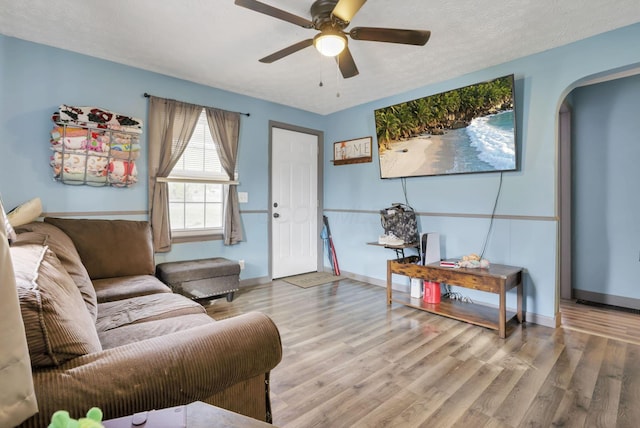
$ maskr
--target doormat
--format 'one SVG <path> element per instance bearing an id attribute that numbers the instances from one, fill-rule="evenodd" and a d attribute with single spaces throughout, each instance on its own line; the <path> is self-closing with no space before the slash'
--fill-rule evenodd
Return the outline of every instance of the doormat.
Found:
<path id="1" fill-rule="evenodd" d="M 344 279 L 344 277 L 335 275 L 331 272 L 313 272 L 310 273 L 281 278 L 284 281 L 302 288 L 307 288 L 323 284 L 325 284 Z"/>

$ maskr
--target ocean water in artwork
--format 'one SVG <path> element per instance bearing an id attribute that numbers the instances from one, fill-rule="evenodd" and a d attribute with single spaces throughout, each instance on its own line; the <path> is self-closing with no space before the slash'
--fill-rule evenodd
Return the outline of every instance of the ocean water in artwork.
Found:
<path id="1" fill-rule="evenodd" d="M 514 116 L 513 109 L 495 114 L 474 118 L 467 127 L 447 132 L 443 139 L 447 144 L 451 144 L 454 152 L 453 166 L 447 173 L 457 173 L 500 170 L 509 170 L 515 168 Z"/>

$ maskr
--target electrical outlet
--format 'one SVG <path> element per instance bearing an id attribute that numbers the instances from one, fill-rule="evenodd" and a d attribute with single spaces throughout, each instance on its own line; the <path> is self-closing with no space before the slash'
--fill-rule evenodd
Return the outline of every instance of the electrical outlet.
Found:
<path id="1" fill-rule="evenodd" d="M 248 192 L 238 192 L 238 202 L 241 203 L 248 203 Z"/>
<path id="2" fill-rule="evenodd" d="M 244 270 L 245 266 L 245 261 L 243 260 L 239 260 L 238 263 L 239 265 L 241 270 Z"/>

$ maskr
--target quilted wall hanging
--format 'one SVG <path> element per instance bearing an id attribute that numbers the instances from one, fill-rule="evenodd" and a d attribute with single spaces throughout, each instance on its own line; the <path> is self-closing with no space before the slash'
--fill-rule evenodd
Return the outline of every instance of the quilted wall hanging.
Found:
<path id="1" fill-rule="evenodd" d="M 50 164 L 53 169 L 54 178 L 64 184 L 100 186 L 129 187 L 137 182 L 137 173 L 136 162 L 141 152 L 140 137 L 142 133 L 143 122 L 139 119 L 96 107 L 77 107 L 62 104 L 52 117 L 54 124 L 51 134 L 50 142 L 53 153 L 50 159 Z"/>

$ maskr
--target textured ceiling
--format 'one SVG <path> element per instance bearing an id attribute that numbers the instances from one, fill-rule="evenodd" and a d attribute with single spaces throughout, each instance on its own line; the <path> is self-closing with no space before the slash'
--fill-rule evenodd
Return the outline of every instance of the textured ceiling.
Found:
<path id="1" fill-rule="evenodd" d="M 459 0 L 453 1 L 405 0 L 401 1 L 369 0 L 359 11 L 348 28 L 359 26 L 423 29 L 432 30 L 431 40 L 423 47 L 350 40 L 349 46 L 360 72 L 355 78 L 343 79 L 339 74 L 334 60 L 322 57 L 312 46 L 271 64 L 258 63 L 258 59 L 299 41 L 312 37 L 316 32 L 234 5 L 233 0 L 100 0 L 0 0 L 0 33 L 10 36 L 89 55 L 321 114 L 326 114 L 464 74 L 555 47 L 640 21 L 640 0 Z M 308 19 L 311 0 L 260 0 L 265 3 Z"/>

